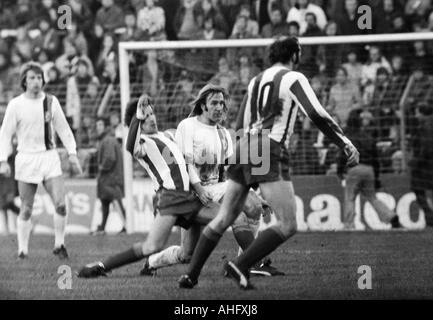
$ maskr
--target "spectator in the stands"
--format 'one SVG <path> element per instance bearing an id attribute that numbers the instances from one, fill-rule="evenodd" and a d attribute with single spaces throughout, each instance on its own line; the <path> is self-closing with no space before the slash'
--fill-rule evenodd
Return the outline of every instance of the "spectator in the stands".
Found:
<path id="1" fill-rule="evenodd" d="M 65 91 L 66 89 L 66 81 L 67 79 L 61 77 L 59 70 L 54 66 L 48 70 L 47 73 L 46 84 L 44 88 L 47 92 L 54 94 L 54 91 L 56 91 L 60 90 Z"/>
<path id="2" fill-rule="evenodd" d="M 288 35 L 289 27 L 288 29 L 288 24 L 284 19 L 282 8 L 278 6 L 273 6 L 271 10 L 270 18 L 271 22 L 265 25 L 262 29 L 261 34 L 263 38 L 269 38 L 281 36 Z"/>
<path id="3" fill-rule="evenodd" d="M 104 31 L 113 32 L 114 30 L 123 26 L 124 19 L 123 16 L 123 10 L 118 6 L 114 2 L 114 0 L 102 0 L 101 2 L 102 6 L 97 12 L 96 16 L 95 23 L 100 25 L 103 27 Z"/>
<path id="4" fill-rule="evenodd" d="M 362 71 L 363 65 L 358 61 L 358 57 L 357 53 L 355 50 L 351 51 L 347 54 L 347 62 L 343 64 L 343 67 L 347 70 L 348 74 L 348 78 L 349 82 L 351 82 L 356 85 L 360 85 L 361 83 L 362 75 Z"/>
<path id="5" fill-rule="evenodd" d="M 46 51 L 38 47 L 36 47 L 33 54 L 33 59 L 31 60 L 38 62 L 41 66 L 44 73 L 45 80 L 48 76 L 48 70 L 55 66 L 54 62 L 50 60 L 48 55 Z"/>
<path id="6" fill-rule="evenodd" d="M 117 49 L 115 41 L 114 35 L 110 33 L 105 33 L 103 37 L 103 42 L 102 49 L 101 47 L 95 66 L 97 76 L 101 76 L 103 72 L 108 61 L 110 61 L 116 59 L 116 55 Z"/>
<path id="7" fill-rule="evenodd" d="M 236 22 L 233 28 L 232 34 L 232 38 L 235 31 L 240 29 L 244 32 L 237 32 L 243 34 L 241 33 L 248 34 L 250 38 L 251 37 L 254 38 L 254 37 L 258 37 L 259 33 L 259 26 L 257 22 L 251 18 L 251 9 L 250 5 L 246 4 L 242 4 L 239 14 L 236 18 Z M 246 21 L 246 25 L 244 28 L 243 24 L 243 21 L 239 22 L 239 17 L 245 17 Z M 242 26 L 241 29 L 240 27 L 239 29 L 237 25 L 241 22 Z"/>
<path id="8" fill-rule="evenodd" d="M 2 84 L 5 84 L 8 77 L 9 62 L 9 58 L 6 52 L 0 52 L 0 82 L 1 80 Z"/>
<path id="9" fill-rule="evenodd" d="M 399 84 L 403 87 L 405 86 L 408 78 L 408 71 L 407 66 L 404 59 L 401 54 L 396 53 L 398 54 L 393 55 L 391 59 L 392 73 L 392 81 Z"/>
<path id="10" fill-rule="evenodd" d="M 0 30 L 9 29 L 11 29 L 15 27 L 15 23 L 16 23 L 13 12 L 13 7 L 9 5 L 3 4 L 3 2 L 0 2 Z"/>
<path id="11" fill-rule="evenodd" d="M 221 57 L 218 62 L 218 72 L 215 76 L 211 78 L 210 82 L 217 85 L 221 86 L 228 90 L 230 90 L 238 84 L 239 80 L 239 79 L 235 72 L 231 70 L 227 58 L 223 57 Z"/>
<path id="12" fill-rule="evenodd" d="M 77 133 L 77 144 L 78 148 L 93 148 L 96 146 L 97 136 L 95 130 L 94 118 L 90 116 L 84 116 L 81 123 L 82 123 Z"/>
<path id="13" fill-rule="evenodd" d="M 177 33 L 177 38 L 180 40 L 187 40 L 192 38 L 195 33 L 197 29 L 196 20 L 194 16 L 198 11 L 195 6 L 198 0 L 183 0 L 182 4 L 179 8 L 176 14 L 174 25 L 175 25 L 175 30 Z"/>
<path id="14" fill-rule="evenodd" d="M 411 26 L 421 21 L 426 21 L 426 19 L 431 11 L 432 7 L 432 1 L 430 0 L 409 0 L 406 2 L 405 11 L 405 15 Z"/>
<path id="15" fill-rule="evenodd" d="M 142 40 L 153 41 L 157 41 L 166 40 L 165 23 L 165 15 L 164 10 L 160 7 L 155 5 L 154 0 L 145 0 L 146 5 L 138 12 L 137 19 L 137 28 L 142 32 L 141 36 Z"/>
<path id="16" fill-rule="evenodd" d="M 203 13 L 200 13 L 196 15 L 196 19 L 198 19 L 196 22 L 199 27 L 198 32 L 194 35 L 193 39 L 200 40 L 212 40 L 225 39 L 225 33 L 215 28 L 214 23 L 214 19 L 212 15 L 209 15 L 205 17 Z M 210 50 L 206 50 L 207 54 L 211 54 Z M 202 21 L 198 20 L 202 19 Z"/>
<path id="17" fill-rule="evenodd" d="M 253 77 L 257 75 L 260 71 L 258 67 L 253 64 L 251 60 L 251 56 L 246 52 L 239 54 L 239 61 L 238 78 L 240 82 L 241 86 L 242 86 L 246 89 L 249 83 Z"/>
<path id="18" fill-rule="evenodd" d="M 185 118 L 189 116 L 191 109 L 189 105 L 195 98 L 193 94 L 194 84 L 194 80 L 190 73 L 183 71 L 180 77 L 178 82 L 176 83 L 174 93 L 167 103 L 168 106 L 167 111 L 167 128 L 175 128 L 180 121 Z"/>
<path id="19" fill-rule="evenodd" d="M 34 23 L 33 16 L 33 1 L 27 0 L 18 0 L 16 9 L 14 13 L 15 17 L 16 24 L 19 26 L 26 26 L 27 28 L 31 28 Z"/>
<path id="20" fill-rule="evenodd" d="M 88 64 L 89 68 L 89 72 L 93 75 L 94 71 L 93 65 L 89 58 L 84 54 L 80 54 L 74 44 L 66 39 L 63 42 L 63 52 L 64 52 L 61 56 L 56 59 L 55 64 L 61 75 L 61 78 L 69 77 L 75 73 L 76 65 L 77 61 L 80 59 L 86 60 Z"/>
<path id="21" fill-rule="evenodd" d="M 93 25 L 93 15 L 86 0 L 67 0 L 66 4 L 71 8 L 72 17 L 76 22 L 79 27 L 86 37 L 86 38 L 90 36 Z"/>
<path id="22" fill-rule="evenodd" d="M 15 95 L 23 91 L 22 90 L 20 84 L 20 78 L 21 70 L 22 66 L 25 61 L 23 57 L 16 49 L 12 49 L 10 55 L 10 66 L 8 70 L 8 74 L 7 79 L 5 84 L 8 89 Z"/>
<path id="23" fill-rule="evenodd" d="M 415 61 L 415 64 L 419 64 L 423 66 L 425 74 L 432 75 L 433 75 L 433 56 L 427 52 L 426 43 L 422 41 L 417 41 L 413 43 L 414 52 L 413 61 Z"/>
<path id="24" fill-rule="evenodd" d="M 298 0 L 299 7 L 292 7 L 288 13 L 287 18 L 287 22 L 295 21 L 299 23 L 301 35 L 306 32 L 308 25 L 307 18 L 306 20 L 307 13 L 313 13 L 316 17 L 317 24 L 320 29 L 323 30 L 327 23 L 327 18 L 325 13 L 321 7 L 315 4 L 310 0 Z"/>
<path id="25" fill-rule="evenodd" d="M 394 15 L 392 19 L 392 27 L 390 31 L 390 33 L 404 33 L 409 32 L 411 31 L 407 25 L 403 14 L 396 14 L 398 15 Z"/>
<path id="26" fill-rule="evenodd" d="M 218 30 L 223 31 L 226 37 L 227 38 L 230 34 L 231 30 L 229 26 L 221 12 L 218 7 L 213 4 L 211 0 L 202 0 L 195 3 L 195 10 L 203 12 L 205 17 L 212 16 L 214 21 L 214 27 Z"/>
<path id="27" fill-rule="evenodd" d="M 72 43 L 73 43 L 77 50 L 80 55 L 83 54 L 87 56 L 88 54 L 88 44 L 83 32 L 81 28 L 78 24 L 78 20 L 72 20 L 68 29 L 67 30 L 67 34 L 65 38 L 63 39 L 66 39 Z"/>
<path id="28" fill-rule="evenodd" d="M 51 27 L 57 26 L 58 16 L 57 7 L 58 9 L 58 4 L 56 0 L 42 0 L 38 6 L 37 12 L 36 16 L 39 18 L 40 17 L 45 17 L 49 19 L 49 23 Z"/>
<path id="29" fill-rule="evenodd" d="M 352 35 L 361 34 L 362 30 L 358 26 L 358 15 L 357 11 L 358 7 L 358 0 L 344 0 L 344 8 L 343 12 L 338 15 L 336 19 L 341 35 Z"/>
<path id="30" fill-rule="evenodd" d="M 292 37 L 299 37 L 300 35 L 300 28 L 299 24 L 295 21 L 292 21 L 288 23 L 288 35 Z"/>
<path id="31" fill-rule="evenodd" d="M 255 38 L 258 36 L 253 34 L 248 30 L 248 22 L 247 17 L 243 15 L 239 15 L 233 28 L 232 33 L 230 37 L 232 39 L 248 39 Z"/>
<path id="32" fill-rule="evenodd" d="M 408 132 L 413 133 L 416 127 L 416 111 L 420 104 L 429 103 L 428 98 L 430 91 L 431 85 L 431 81 L 429 77 L 425 71 L 425 67 L 421 61 L 419 61 L 412 66 L 412 74 L 413 82 L 406 100 L 407 105 L 405 106 Z"/>
<path id="33" fill-rule="evenodd" d="M 105 62 L 104 68 L 101 77 L 101 82 L 105 84 L 118 84 L 119 82 L 119 77 L 118 68 L 116 60 L 109 60 Z"/>
<path id="34" fill-rule="evenodd" d="M 343 60 L 343 49 L 341 45 L 336 46 L 332 45 L 320 45 L 318 53 L 318 58 L 319 70 L 324 76 L 329 78 L 333 78 L 338 67 L 342 64 Z M 338 33 L 338 28 L 337 23 L 333 21 L 329 21 L 325 28 L 325 36 L 336 36 Z"/>
<path id="35" fill-rule="evenodd" d="M 110 127 L 115 137 L 119 143 L 120 144 L 122 143 L 123 135 L 123 126 L 121 121 L 120 112 L 116 110 L 114 110 L 110 112 L 109 122 L 110 126 Z"/>
<path id="36" fill-rule="evenodd" d="M 66 116 L 72 119 L 72 127 L 75 131 L 79 129 L 80 125 L 81 117 L 82 101 L 85 94 L 88 86 L 90 82 L 96 82 L 99 80 L 89 72 L 89 67 L 87 60 L 79 59 L 76 65 L 76 73 L 68 79 L 67 84 L 66 112 Z"/>
<path id="37" fill-rule="evenodd" d="M 103 44 L 104 36 L 104 31 L 102 26 L 98 24 L 95 24 L 92 29 L 89 39 L 88 46 L 89 44 L 89 57 L 94 65 L 96 65 L 98 58 L 100 52 Z"/>
<path id="38" fill-rule="evenodd" d="M 138 41 L 142 40 L 141 33 L 137 26 L 137 19 L 134 11 L 126 11 L 124 17 L 125 27 L 119 38 L 120 43 L 121 42 L 130 41 Z"/>
<path id="39" fill-rule="evenodd" d="M 396 17 L 404 17 L 403 9 L 400 5 L 399 1 L 391 0 L 383 0 L 383 9 L 382 16 L 377 20 L 376 33 L 383 34 L 395 32 L 395 27 L 394 22 Z"/>
<path id="40" fill-rule="evenodd" d="M 344 67 L 340 67 L 336 74 L 336 83 L 331 88 L 327 105 L 327 110 L 332 114 L 339 119 L 339 123 L 341 124 L 343 128 L 346 126 L 348 117 L 351 111 L 360 107 L 361 103 L 361 94 L 358 86 L 348 81 L 348 72 Z"/>
<path id="41" fill-rule="evenodd" d="M 389 71 L 385 67 L 380 67 L 377 71 L 377 75 L 371 102 L 369 105 L 372 113 L 378 125 L 378 138 L 384 140 L 391 139 L 396 133 L 398 121 L 397 120 L 397 113 L 398 103 L 400 99 L 391 80 Z"/>
<path id="42" fill-rule="evenodd" d="M 238 15 L 241 11 L 246 5 L 251 14 L 251 1 L 246 2 L 243 0 L 212 0 L 215 7 L 217 7 L 223 16 L 224 16 L 230 30 L 232 30 L 236 22 Z M 257 25 L 257 35 L 259 31 L 258 24 Z"/>
<path id="43" fill-rule="evenodd" d="M 369 50 L 369 59 L 366 64 L 363 65 L 362 72 L 362 78 L 361 83 L 363 87 L 369 86 L 370 85 L 374 85 L 375 79 L 376 79 L 377 71 L 380 67 L 384 67 L 390 74 L 392 72 L 392 68 L 387 59 L 383 56 L 379 47 L 377 46 L 371 46 Z"/>
<path id="44" fill-rule="evenodd" d="M 300 66 L 300 70 L 305 73 L 306 76 L 309 77 L 313 76 L 319 73 L 319 58 L 318 54 L 320 47 L 319 45 L 310 45 L 308 46 L 304 46 L 302 50 L 302 60 Z M 314 13 L 306 12 L 305 19 L 307 23 L 307 27 L 305 33 L 302 35 L 305 37 L 313 37 L 322 36 L 323 34 L 322 30 L 318 26 L 316 17 Z"/>
<path id="45" fill-rule="evenodd" d="M 13 45 L 12 47 L 19 52 L 24 59 L 26 61 L 27 61 L 31 60 L 34 47 L 34 41 L 30 38 L 29 33 L 29 31 L 25 25 L 22 25 L 17 28 L 17 35 L 16 40 Z"/>
<path id="46" fill-rule="evenodd" d="M 58 57 L 60 53 L 60 44 L 61 44 L 59 35 L 53 27 L 51 27 L 49 18 L 45 16 L 42 16 L 39 21 L 38 26 L 40 33 L 34 40 L 35 46 L 40 48 L 46 51 L 50 59 L 54 59 Z"/>

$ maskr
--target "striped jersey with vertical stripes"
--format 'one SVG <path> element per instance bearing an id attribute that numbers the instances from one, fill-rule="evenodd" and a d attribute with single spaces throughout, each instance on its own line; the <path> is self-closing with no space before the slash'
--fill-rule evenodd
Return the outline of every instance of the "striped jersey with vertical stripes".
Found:
<path id="1" fill-rule="evenodd" d="M 265 129 L 270 130 L 269 137 L 275 141 L 286 146 L 293 132 L 299 107 L 325 135 L 333 142 L 341 148 L 345 146 L 349 141 L 344 135 L 343 131 L 324 109 L 317 98 L 306 77 L 301 73 L 290 70 L 283 66 L 273 66 L 255 77 L 250 81 L 247 92 L 242 103 L 237 123 L 237 129 L 244 129 L 246 133 L 253 134 Z"/>
<path id="2" fill-rule="evenodd" d="M 134 150 L 134 158 L 146 169 L 153 182 L 155 190 L 162 188 L 169 190 L 174 190 L 189 191 L 190 187 L 189 178 L 184 158 L 176 143 L 172 134 L 168 132 L 157 132 L 159 133 L 149 135 L 147 134 L 137 134 Z"/>

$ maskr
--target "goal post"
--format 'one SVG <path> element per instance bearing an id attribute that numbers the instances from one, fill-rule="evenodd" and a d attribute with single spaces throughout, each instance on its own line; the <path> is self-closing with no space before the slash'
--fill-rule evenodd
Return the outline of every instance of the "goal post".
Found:
<path id="1" fill-rule="evenodd" d="M 128 103 L 131 97 L 131 92 L 129 68 L 129 54 L 134 51 L 163 50 L 210 49 L 215 49 L 222 48 L 226 49 L 235 48 L 265 48 L 275 40 L 273 39 L 244 39 L 240 40 L 218 40 L 208 41 L 204 40 L 194 41 L 169 41 L 147 42 L 120 42 L 118 48 L 120 83 L 121 111 L 123 121 L 125 112 Z M 425 33 L 415 33 L 372 35 L 337 36 L 327 37 L 303 37 L 299 38 L 300 44 L 304 46 L 323 45 L 331 45 L 337 47 L 341 45 L 360 44 L 370 45 L 377 43 L 427 41 L 433 41 L 433 32 L 427 32 Z M 131 155 L 127 152 L 123 152 L 124 160 L 125 194 L 127 218 L 127 228 L 128 232 L 133 232 L 135 223 L 134 218 L 133 181 L 133 167 Z M 126 144 L 126 138 L 127 130 L 125 127 L 123 143 Z"/>

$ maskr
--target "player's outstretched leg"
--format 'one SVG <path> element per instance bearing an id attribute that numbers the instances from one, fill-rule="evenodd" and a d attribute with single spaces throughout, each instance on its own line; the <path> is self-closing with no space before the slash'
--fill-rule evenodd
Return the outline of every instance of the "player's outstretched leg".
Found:
<path id="1" fill-rule="evenodd" d="M 277 219 L 278 224 L 261 232 L 249 248 L 242 253 L 233 263 L 241 273 L 246 274 L 253 265 L 268 255 L 289 238 L 296 233 L 296 204 L 294 194 L 293 186 L 291 182 L 278 181 L 269 183 L 260 184 L 261 194 L 273 209 Z"/>
<path id="2" fill-rule="evenodd" d="M 87 278 L 93 278 L 106 275 L 106 273 L 125 265 L 139 261 L 162 249 L 166 243 L 177 218 L 176 216 L 168 215 L 162 216 L 158 214 L 152 224 L 148 237 L 144 243 L 138 243 L 134 245 L 129 249 L 125 251 L 107 258 L 107 259 L 86 265 L 79 270 L 78 277 Z"/>
<path id="3" fill-rule="evenodd" d="M 193 288 L 198 282 L 198 278 L 203 267 L 208 258 L 216 246 L 225 231 L 235 220 L 243 208 L 248 192 L 248 188 L 240 184 L 230 180 L 228 183 L 227 190 L 222 204 L 220 210 L 215 218 L 205 228 L 194 251 L 187 273 L 180 278 L 179 283 L 179 287 L 189 289 Z"/>
<path id="4" fill-rule="evenodd" d="M 53 253 L 55 255 L 60 259 L 68 259 L 69 257 L 68 253 L 65 246 L 65 233 L 67 217 L 66 207 L 64 197 L 65 199 L 64 181 L 62 177 L 57 177 L 48 180 L 44 182 L 44 186 L 51 198 L 55 207 L 56 211 L 53 218 L 54 222 L 55 243 Z"/>
<path id="5" fill-rule="evenodd" d="M 18 251 L 18 257 L 22 259 L 26 258 L 28 255 L 28 247 L 32 224 L 30 219 L 31 217 L 35 194 L 36 194 L 37 186 L 36 184 L 30 184 L 22 182 L 19 182 L 18 185 L 19 192 L 22 204 L 20 209 L 20 213 L 17 219 L 17 229 Z"/>

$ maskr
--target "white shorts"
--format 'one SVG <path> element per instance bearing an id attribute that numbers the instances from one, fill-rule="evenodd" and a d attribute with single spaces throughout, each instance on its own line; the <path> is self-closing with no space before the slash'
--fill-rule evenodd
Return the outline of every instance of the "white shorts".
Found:
<path id="1" fill-rule="evenodd" d="M 58 152 L 54 150 L 45 151 L 37 153 L 17 153 L 15 161 L 15 180 L 32 184 L 38 184 L 44 181 L 62 176 L 61 161 Z"/>
<path id="2" fill-rule="evenodd" d="M 212 200 L 214 202 L 220 202 L 222 199 L 226 191 L 227 187 L 227 181 L 219 183 L 216 184 L 203 186 L 203 188 L 211 194 Z"/>

